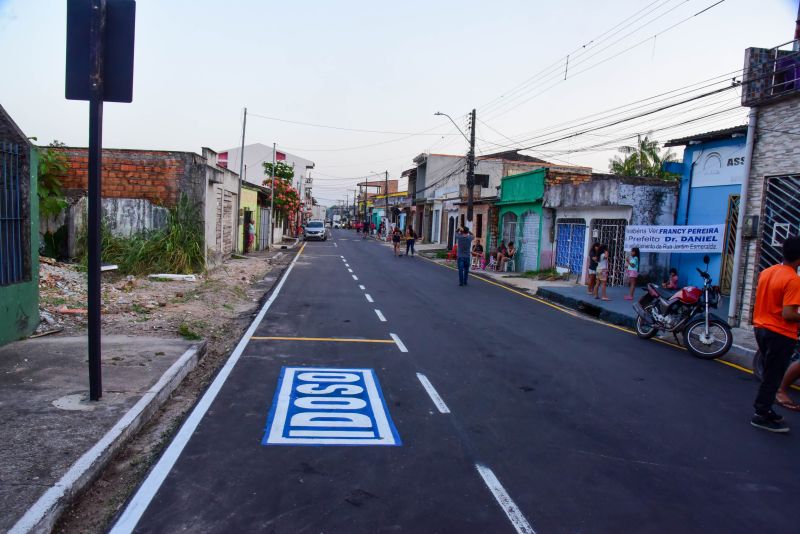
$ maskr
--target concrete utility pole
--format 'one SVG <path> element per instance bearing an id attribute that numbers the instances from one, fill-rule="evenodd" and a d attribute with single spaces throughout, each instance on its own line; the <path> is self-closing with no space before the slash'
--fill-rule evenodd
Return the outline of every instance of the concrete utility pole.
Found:
<path id="1" fill-rule="evenodd" d="M 273 143 L 273 158 L 271 172 L 271 184 L 270 207 L 270 232 L 268 244 L 270 247 L 273 245 L 274 227 L 274 223 L 275 219 L 274 214 L 275 174 L 276 158 L 276 143 Z"/>
<path id="2" fill-rule="evenodd" d="M 389 196 L 388 187 L 388 169 L 385 172 L 385 219 L 384 228 L 387 236 L 388 236 L 389 218 L 389 200 L 388 194 Z"/>
<path id="3" fill-rule="evenodd" d="M 470 130 L 470 141 L 469 150 L 467 156 L 467 210 L 466 217 L 467 221 L 471 223 L 473 219 L 473 195 L 475 171 L 475 140 L 476 118 L 476 111 L 474 108 L 471 113 Z"/>
<path id="4" fill-rule="evenodd" d="M 242 131 L 242 139 L 240 153 L 239 178 L 238 182 L 236 227 L 236 237 L 234 240 L 234 247 L 237 253 L 242 253 L 238 246 L 238 239 L 240 231 L 240 224 L 241 198 L 242 181 L 244 178 L 243 174 L 244 164 L 245 134 L 246 130 L 247 109 L 245 106 L 244 111 Z"/>

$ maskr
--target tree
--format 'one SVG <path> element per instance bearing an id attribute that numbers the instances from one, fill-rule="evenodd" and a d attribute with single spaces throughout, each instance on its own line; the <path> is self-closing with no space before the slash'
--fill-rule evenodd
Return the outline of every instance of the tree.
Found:
<path id="1" fill-rule="evenodd" d="M 621 146 L 618 150 L 623 156 L 614 156 L 609 163 L 609 169 L 612 174 L 624 176 L 650 177 L 664 179 L 675 179 L 676 175 L 665 170 L 664 164 L 675 160 L 675 154 L 669 150 L 662 155 L 658 141 L 650 139 L 648 135 L 642 136 L 638 134 L 636 146 Z"/>
<path id="2" fill-rule="evenodd" d="M 67 206 L 61 182 L 59 178 L 64 176 L 68 169 L 67 158 L 63 151 L 57 149 L 62 148 L 64 144 L 54 140 L 47 148 L 39 149 L 38 178 L 38 194 L 40 215 L 47 217 L 56 217 Z"/>
<path id="3" fill-rule="evenodd" d="M 300 200 L 298 190 L 292 186 L 292 182 L 294 175 L 294 171 L 292 167 L 282 162 L 278 162 L 275 166 L 274 193 L 274 199 L 273 203 L 276 211 L 281 212 L 285 215 L 298 211 L 300 207 Z M 273 166 L 271 162 L 263 164 L 266 177 L 262 184 L 271 188 L 273 183 L 272 176 Z"/>

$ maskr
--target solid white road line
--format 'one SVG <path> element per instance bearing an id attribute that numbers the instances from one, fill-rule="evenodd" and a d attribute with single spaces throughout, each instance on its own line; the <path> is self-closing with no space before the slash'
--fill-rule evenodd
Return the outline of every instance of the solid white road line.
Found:
<path id="1" fill-rule="evenodd" d="M 359 287 L 362 291 L 365 290 L 365 286 L 363 285 L 359 285 Z"/>
<path id="2" fill-rule="evenodd" d="M 355 281 L 358 281 L 358 277 L 357 276 L 353 274 L 352 277 Z"/>
<path id="3" fill-rule="evenodd" d="M 416 373 L 417 376 L 422 385 L 428 393 L 434 404 L 441 413 L 446 414 L 450 413 L 449 409 L 443 400 L 425 375 L 418 373 Z"/>
<path id="4" fill-rule="evenodd" d="M 109 533 L 119 534 L 132 532 L 143 514 L 178 459 L 183 450 L 229 376 L 251 338 L 271 306 L 277 298 L 300 256 L 298 252 L 271 295 L 245 333 L 223 367 L 184 423 L 179 431 L 132 499 Z"/>
<path id="5" fill-rule="evenodd" d="M 476 468 L 487 486 L 511 522 L 515 529 L 520 534 L 535 534 L 535 532 L 522 513 L 501 484 L 491 469 L 481 464 L 476 464 Z"/>
<path id="6" fill-rule="evenodd" d="M 409 351 L 408 350 L 401 340 L 396 334 L 392 333 L 390 333 L 390 335 L 401 352 L 407 353 Z"/>
<path id="7" fill-rule="evenodd" d="M 370 294 L 365 294 L 366 300 L 371 303 L 375 302 L 374 301 Z"/>
<path id="8" fill-rule="evenodd" d="M 374 309 L 375 312 L 381 322 L 385 322 L 387 321 L 386 319 L 379 309 Z"/>

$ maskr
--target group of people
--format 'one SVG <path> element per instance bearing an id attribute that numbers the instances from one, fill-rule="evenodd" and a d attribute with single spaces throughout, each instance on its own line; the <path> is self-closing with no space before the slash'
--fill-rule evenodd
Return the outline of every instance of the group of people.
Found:
<path id="1" fill-rule="evenodd" d="M 468 276 L 471 264 L 475 260 L 479 266 L 485 266 L 485 252 L 482 244 L 480 238 L 475 238 L 467 226 L 461 226 L 457 230 L 454 247 L 456 251 L 456 257 L 459 275 L 459 286 L 464 286 L 468 285 Z M 500 271 L 504 270 L 507 263 L 514 258 L 516 254 L 516 250 L 513 242 L 509 242 L 507 247 L 503 241 L 501 241 L 495 253 L 490 255 L 491 263 Z"/>
<path id="2" fill-rule="evenodd" d="M 400 243 L 405 240 L 406 246 L 406 250 L 405 255 L 414 257 L 415 251 L 414 247 L 417 236 L 410 225 L 404 234 L 398 226 L 395 226 L 391 233 L 391 239 L 393 244 L 394 254 L 397 258 L 404 255 L 400 252 Z"/>
<path id="3" fill-rule="evenodd" d="M 607 294 L 607 289 L 609 277 L 609 250 L 607 245 L 598 242 L 594 242 L 591 248 L 589 256 L 588 277 L 588 288 L 587 293 L 594 296 L 595 299 L 606 301 L 611 301 Z M 624 296 L 624 300 L 632 300 L 634 296 L 636 283 L 639 274 L 640 264 L 640 252 L 638 247 L 633 247 L 625 260 L 625 273 L 629 281 L 629 294 Z"/>

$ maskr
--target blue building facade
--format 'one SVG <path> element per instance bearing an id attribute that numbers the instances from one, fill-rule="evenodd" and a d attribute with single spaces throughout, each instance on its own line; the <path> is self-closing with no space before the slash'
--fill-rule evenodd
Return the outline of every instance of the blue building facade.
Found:
<path id="1" fill-rule="evenodd" d="M 739 202 L 745 167 L 745 149 L 747 126 L 739 126 L 668 141 L 665 146 L 669 147 L 684 146 L 683 162 L 668 163 L 665 169 L 681 176 L 681 180 L 675 225 L 725 224 L 724 248 L 722 254 L 711 254 L 709 270 L 715 284 L 720 286 L 724 295 L 730 292 Z M 695 267 L 703 267 L 703 254 L 672 254 L 670 264 L 678 270 L 680 285 L 702 286 L 702 280 Z"/>

